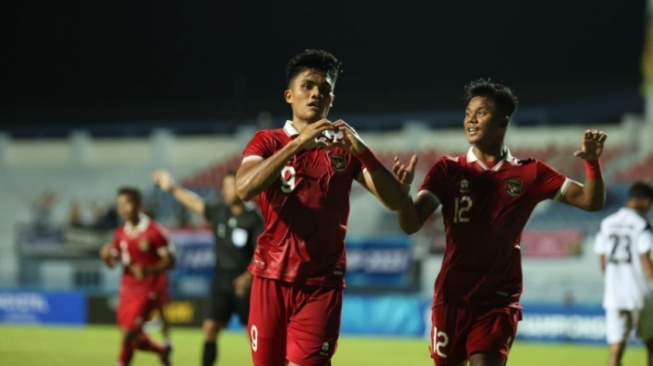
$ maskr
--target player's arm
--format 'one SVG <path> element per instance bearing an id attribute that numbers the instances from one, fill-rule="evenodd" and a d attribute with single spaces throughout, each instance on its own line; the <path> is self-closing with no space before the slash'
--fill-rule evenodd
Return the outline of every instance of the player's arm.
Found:
<path id="1" fill-rule="evenodd" d="M 642 267 L 646 275 L 649 280 L 649 282 L 653 282 L 653 262 L 651 259 L 650 255 L 650 251 L 647 251 L 643 253 L 640 253 L 640 259 L 642 263 Z"/>
<path id="2" fill-rule="evenodd" d="M 163 191 L 170 192 L 177 201 L 190 210 L 200 214 L 204 214 L 205 208 L 205 201 L 200 196 L 176 183 L 174 179 L 167 170 L 155 170 L 152 175 L 153 180 Z"/>
<path id="3" fill-rule="evenodd" d="M 395 178 L 402 186 L 403 191 L 407 194 L 409 198 L 397 212 L 397 215 L 400 226 L 405 233 L 412 234 L 418 231 L 430 215 L 438 208 L 440 204 L 438 200 L 434 195 L 426 193 L 418 195 L 414 201 L 409 194 L 410 190 L 410 185 L 413 181 L 415 168 L 418 159 L 414 154 L 409 164 L 405 165 L 395 156 L 392 167 Z"/>
<path id="4" fill-rule="evenodd" d="M 594 130 L 586 130 L 583 135 L 581 146 L 581 150 L 574 152 L 575 156 L 585 160 L 586 176 L 583 184 L 571 181 L 560 201 L 569 205 L 574 206 L 587 211 L 596 211 L 600 210 L 604 207 L 606 192 L 601 170 L 599 159 L 603 151 L 604 143 L 607 137 L 603 132 Z"/>
<path id="5" fill-rule="evenodd" d="M 244 201 L 248 201 L 269 187 L 279 176 L 287 161 L 300 151 L 313 148 L 317 146 L 327 147 L 327 145 L 321 142 L 317 142 L 315 139 L 321 132 L 334 128 L 330 121 L 324 119 L 308 125 L 304 129 L 297 137 L 267 158 L 249 160 L 245 160 L 238 169 L 236 176 L 236 193 L 238 197 Z"/>
<path id="6" fill-rule="evenodd" d="M 402 186 L 388 169 L 379 162 L 369 147 L 367 147 L 355 130 L 341 119 L 332 124 L 337 129 L 343 133 L 343 139 L 334 143 L 331 146 L 340 148 L 350 153 L 355 154 L 366 168 L 356 179 L 362 185 L 373 194 L 387 207 L 391 210 L 395 211 L 401 208 L 410 197 L 402 190 Z"/>
<path id="7" fill-rule="evenodd" d="M 599 261 L 600 267 L 602 272 L 605 272 L 606 268 L 606 255 L 604 254 L 600 254 L 599 257 Z"/>
<path id="8" fill-rule="evenodd" d="M 100 256 L 103 261 L 109 268 L 113 268 L 116 264 L 118 260 L 118 255 L 112 243 L 107 243 L 101 248 L 100 252 Z"/>

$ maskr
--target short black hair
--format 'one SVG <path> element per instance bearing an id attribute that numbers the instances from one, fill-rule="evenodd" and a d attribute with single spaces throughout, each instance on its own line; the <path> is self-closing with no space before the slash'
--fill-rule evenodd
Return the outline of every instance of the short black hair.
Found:
<path id="1" fill-rule="evenodd" d="M 141 204 L 142 202 L 142 195 L 139 189 L 133 187 L 129 187 L 125 186 L 124 187 L 120 187 L 118 190 L 118 195 L 125 195 L 129 197 L 130 201 L 136 205 L 137 206 Z"/>
<path id="2" fill-rule="evenodd" d="M 643 181 L 639 181 L 632 184 L 629 190 L 629 195 L 628 193 L 629 198 L 633 199 L 649 199 L 653 200 L 653 186 Z"/>
<path id="3" fill-rule="evenodd" d="M 291 58 L 287 65 L 286 70 L 287 83 L 289 86 L 291 82 L 297 75 L 306 70 L 314 70 L 325 73 L 325 75 L 329 76 L 334 84 L 340 72 L 341 62 L 336 59 L 332 54 L 326 51 L 318 49 L 308 49 L 303 52 L 298 54 Z"/>
<path id="4" fill-rule="evenodd" d="M 495 105 L 503 111 L 510 117 L 514 114 L 518 106 L 518 100 L 511 89 L 507 86 L 501 83 L 493 82 L 489 79 L 480 78 L 471 82 L 465 86 L 465 92 L 463 99 L 468 103 L 473 97 L 485 97 L 493 99 L 495 101 Z"/>

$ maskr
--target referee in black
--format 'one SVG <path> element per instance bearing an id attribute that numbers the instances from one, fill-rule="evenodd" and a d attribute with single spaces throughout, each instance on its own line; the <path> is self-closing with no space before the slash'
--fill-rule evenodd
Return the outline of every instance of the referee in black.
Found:
<path id="1" fill-rule="evenodd" d="M 204 341 L 202 361 L 202 366 L 213 366 L 218 357 L 218 347 L 217 340 L 220 330 L 225 327 L 234 312 L 238 314 L 241 323 L 246 326 L 248 321 L 250 292 L 252 276 L 247 270 L 253 255 L 257 238 L 262 233 L 264 224 L 261 216 L 256 210 L 248 208 L 235 194 L 235 171 L 229 171 L 224 177 L 222 189 L 224 203 L 208 204 L 197 194 L 177 184 L 168 171 L 158 170 L 153 173 L 153 180 L 163 190 L 169 192 L 185 207 L 204 216 L 211 223 L 215 242 L 215 273 L 212 285 L 208 311 L 203 324 Z"/>

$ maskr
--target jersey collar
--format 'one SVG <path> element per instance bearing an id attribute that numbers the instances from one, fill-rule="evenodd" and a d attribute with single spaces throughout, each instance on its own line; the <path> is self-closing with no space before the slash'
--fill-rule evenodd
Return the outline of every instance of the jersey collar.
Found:
<path id="1" fill-rule="evenodd" d="M 473 151 L 473 146 L 469 148 L 466 158 L 468 163 L 477 162 L 483 169 L 487 171 L 487 170 L 498 171 L 504 162 L 512 163 L 514 161 L 514 157 L 511 154 L 508 148 L 504 145 L 502 148 L 502 157 L 501 161 L 497 162 L 491 169 L 487 167 L 487 165 L 476 156 Z"/>
<path id="2" fill-rule="evenodd" d="M 299 135 L 299 131 L 293 126 L 292 121 L 288 120 L 287 120 L 283 128 L 284 132 L 290 137 L 292 137 L 298 135 Z"/>
<path id="3" fill-rule="evenodd" d="M 125 222 L 125 224 L 124 229 L 127 234 L 131 235 L 135 234 L 142 233 L 146 230 L 149 225 L 150 221 L 150 218 L 146 215 L 140 212 L 139 217 L 139 223 L 135 226 L 130 222 L 129 221 Z"/>

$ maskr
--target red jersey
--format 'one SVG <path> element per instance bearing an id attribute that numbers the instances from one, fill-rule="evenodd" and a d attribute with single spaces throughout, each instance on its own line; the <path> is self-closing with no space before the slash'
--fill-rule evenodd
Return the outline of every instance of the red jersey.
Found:
<path id="1" fill-rule="evenodd" d="M 128 222 L 122 225 L 115 230 L 113 241 L 113 250 L 119 255 L 124 268 L 121 283 L 121 291 L 128 292 L 134 295 L 149 295 L 150 293 L 165 294 L 168 287 L 167 274 L 161 273 L 148 275 L 142 279 L 137 278 L 127 270 L 128 265 L 135 264 L 146 266 L 154 264 L 160 260 L 161 256 L 172 251 L 167 232 L 165 229 L 142 213 L 139 219 L 139 223 L 135 226 Z"/>
<path id="2" fill-rule="evenodd" d="M 441 269 L 435 283 L 434 304 L 492 305 L 496 306 L 517 305 L 522 292 L 522 279 L 520 245 L 521 233 L 537 203 L 546 199 L 560 199 L 571 181 L 546 164 L 532 159 L 522 160 L 514 158 L 506 148 L 504 158 L 490 169 L 470 150 L 465 156 L 440 158 L 432 167 L 425 178 L 418 195 L 425 195 L 441 205 L 446 235 L 446 248 Z"/>
<path id="3" fill-rule="evenodd" d="M 344 287 L 344 274 L 346 269 L 345 240 L 349 210 L 349 196 L 353 180 L 361 174 L 363 166 L 356 156 L 339 149 L 329 150 L 317 148 L 298 152 L 287 162 L 280 175 L 258 198 L 265 223 L 265 230 L 259 237 L 250 270 L 256 276 L 303 284 Z M 299 133 L 288 120 L 283 129 L 258 131 L 243 152 L 243 161 L 266 159 L 292 141 Z"/>

